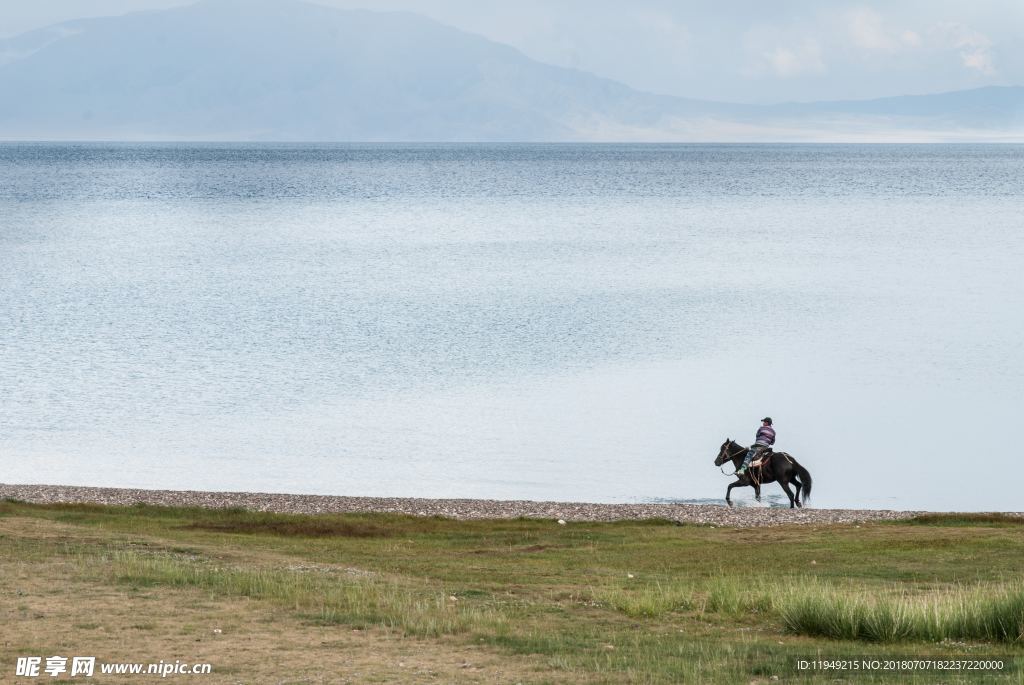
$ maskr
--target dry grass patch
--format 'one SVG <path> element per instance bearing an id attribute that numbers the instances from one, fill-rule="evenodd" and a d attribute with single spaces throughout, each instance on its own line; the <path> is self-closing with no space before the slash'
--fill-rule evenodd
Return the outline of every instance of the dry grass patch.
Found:
<path id="1" fill-rule="evenodd" d="M 78 537 L 60 523 L 19 518 L 3 519 L 0 555 L 0 663 L 6 672 L 18 656 L 96 656 L 100 662 L 164 662 L 212 663 L 213 673 L 200 679 L 209 684 L 266 683 L 464 683 L 559 682 L 550 672 L 541 677 L 533 660 L 503 654 L 497 649 L 456 640 L 420 638 L 377 627 L 356 628 L 304 618 L 293 607 L 207 586 L 143 583 L 124 576 L 123 582 L 109 583 L 111 573 L 124 573 L 127 560 L 174 567 L 190 563 L 187 556 L 165 551 L 116 553 L 104 561 L 89 550 L 93 543 L 90 529 L 81 529 Z M 132 683 L 167 682 L 174 680 L 133 676 Z M 38 552 L 22 558 L 33 546 Z"/>

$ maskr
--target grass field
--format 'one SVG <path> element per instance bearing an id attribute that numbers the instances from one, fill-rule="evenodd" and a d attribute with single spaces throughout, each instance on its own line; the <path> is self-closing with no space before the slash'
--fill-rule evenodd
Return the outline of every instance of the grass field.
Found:
<path id="1" fill-rule="evenodd" d="M 737 529 L 677 525 L 662 521 L 558 524 L 547 520 L 462 521 L 382 515 L 272 515 L 233 510 L 67 505 L 40 506 L 8 501 L 0 504 L 0 682 L 12 682 L 19 656 L 96 656 L 99 662 L 210 662 L 213 674 L 157 677 L 98 675 L 77 682 L 311 683 L 517 683 L 1024 682 L 1024 520 L 998 516 L 932 515 L 901 523 Z M 1001 672 L 872 671 L 818 672 L 797 669 L 797 661 L 909 659 L 1002 659 Z"/>

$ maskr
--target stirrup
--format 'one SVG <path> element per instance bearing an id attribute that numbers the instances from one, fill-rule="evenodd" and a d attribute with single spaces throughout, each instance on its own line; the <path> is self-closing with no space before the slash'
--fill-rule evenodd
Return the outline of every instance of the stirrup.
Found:
<path id="1" fill-rule="evenodd" d="M 736 475 L 744 475 L 747 470 L 747 466 L 742 466 L 736 471 Z"/>

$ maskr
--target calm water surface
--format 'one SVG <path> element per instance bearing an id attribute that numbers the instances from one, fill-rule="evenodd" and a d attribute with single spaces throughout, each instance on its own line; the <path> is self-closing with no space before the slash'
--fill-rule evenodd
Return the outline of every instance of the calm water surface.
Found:
<path id="1" fill-rule="evenodd" d="M 1001 483 L 1021 465 L 1019 428 L 1024 382 L 1024 146 L 735 146 L 437 145 L 0 145 L 0 151 L 0 482 L 379 495 L 624 501 L 721 497 L 728 482 L 711 463 L 726 436 L 749 443 L 762 415 L 774 416 L 780 444 L 812 471 L 817 506 L 1021 510 L 1021 495 Z"/>

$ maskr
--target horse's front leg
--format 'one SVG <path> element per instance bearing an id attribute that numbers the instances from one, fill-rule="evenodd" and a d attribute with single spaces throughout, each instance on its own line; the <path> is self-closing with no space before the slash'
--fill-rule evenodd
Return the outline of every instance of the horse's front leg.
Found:
<path id="1" fill-rule="evenodd" d="M 755 497 L 757 502 L 760 503 L 761 501 L 761 491 L 759 483 L 754 483 L 753 485 L 755 492 Z"/>
<path id="2" fill-rule="evenodd" d="M 731 490 L 735 487 L 740 486 L 744 486 L 742 479 L 739 479 L 729 485 L 727 489 L 726 496 L 726 501 L 728 505 L 732 508 L 733 504 L 730 497 Z"/>

